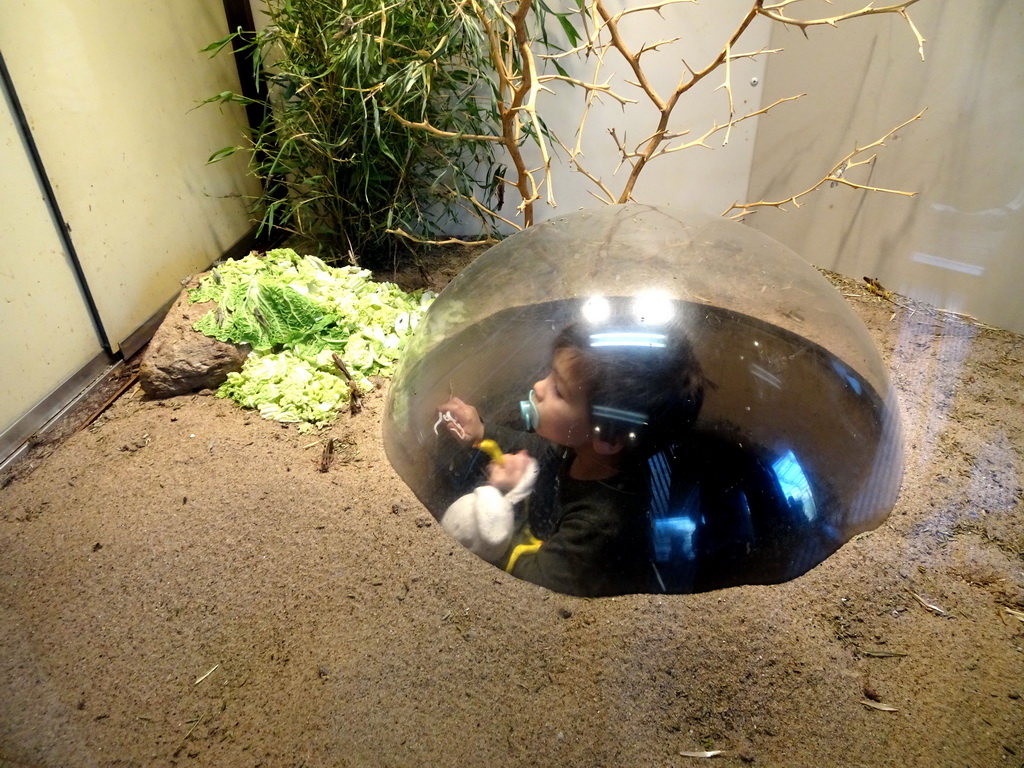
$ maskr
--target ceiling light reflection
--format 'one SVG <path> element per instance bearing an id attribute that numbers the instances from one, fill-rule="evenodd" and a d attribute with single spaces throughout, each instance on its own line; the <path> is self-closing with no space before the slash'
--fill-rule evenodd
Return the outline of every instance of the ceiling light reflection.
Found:
<path id="1" fill-rule="evenodd" d="M 664 325 L 671 321 L 675 315 L 674 305 L 670 297 L 662 291 L 647 291 L 639 294 L 635 297 L 633 305 L 634 316 L 641 324 L 652 325 Z"/>
<path id="2" fill-rule="evenodd" d="M 597 324 L 603 322 L 609 318 L 611 313 L 611 309 L 609 301 L 604 296 L 593 296 L 584 303 L 581 311 L 584 319 L 593 324 Z"/>

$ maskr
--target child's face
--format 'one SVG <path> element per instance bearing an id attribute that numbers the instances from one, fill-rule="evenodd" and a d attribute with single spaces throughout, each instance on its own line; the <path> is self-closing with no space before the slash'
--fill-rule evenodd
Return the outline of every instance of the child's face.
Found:
<path id="1" fill-rule="evenodd" d="M 559 349 L 554 354 L 552 367 L 547 377 L 534 384 L 534 399 L 539 416 L 539 423 L 535 433 L 559 445 L 569 447 L 579 447 L 590 440 L 591 425 L 585 397 L 575 374 L 575 352 L 569 349 Z"/>

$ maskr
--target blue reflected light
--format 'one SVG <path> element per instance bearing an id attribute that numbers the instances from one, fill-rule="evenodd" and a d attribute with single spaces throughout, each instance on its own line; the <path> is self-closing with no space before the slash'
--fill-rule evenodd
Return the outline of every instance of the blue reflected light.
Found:
<path id="1" fill-rule="evenodd" d="M 844 378 L 857 395 L 862 395 L 862 385 L 858 378 L 851 374 L 845 366 L 837 360 L 833 360 L 832 363 L 832 367 L 838 374 Z"/>
<path id="2" fill-rule="evenodd" d="M 681 557 L 688 561 L 693 561 L 696 557 L 694 535 L 697 529 L 697 524 L 690 516 L 680 515 L 667 518 L 655 520 L 652 534 L 655 562 L 665 562 Z"/>
<path id="3" fill-rule="evenodd" d="M 648 424 L 646 414 L 607 406 L 596 405 L 592 407 L 592 416 L 595 418 L 601 418 L 613 421 L 622 422 L 644 426 Z"/>
<path id="4" fill-rule="evenodd" d="M 664 333 L 627 332 L 604 332 L 591 334 L 590 343 L 592 347 L 637 347 L 660 348 L 666 347 L 667 338 Z"/>
<path id="5" fill-rule="evenodd" d="M 697 431 L 686 444 L 679 444 L 648 459 L 650 496 L 649 510 L 652 563 L 659 586 L 666 592 L 704 591 L 745 583 L 778 583 L 805 572 L 835 549 L 833 543 L 838 540 L 827 517 L 828 507 L 793 449 L 782 447 L 774 451 L 739 444 L 732 439 Z"/>
<path id="6" fill-rule="evenodd" d="M 816 517 L 816 507 L 809 482 L 799 462 L 796 458 L 792 449 L 772 463 L 772 467 L 785 497 L 792 507 L 801 511 L 808 522 L 812 522 Z"/>
<path id="7" fill-rule="evenodd" d="M 648 462 L 650 478 L 653 556 L 656 562 L 670 562 L 681 557 L 686 561 L 693 561 L 696 556 L 694 536 L 697 530 L 697 523 L 692 515 L 699 515 L 699 489 L 693 488 L 680 505 L 680 509 L 669 513 L 672 475 L 672 470 L 664 453 L 657 453 Z"/>
<path id="8" fill-rule="evenodd" d="M 658 452 L 648 460 L 650 475 L 651 509 L 655 517 L 664 516 L 668 508 L 671 483 L 671 470 L 664 452 Z"/>

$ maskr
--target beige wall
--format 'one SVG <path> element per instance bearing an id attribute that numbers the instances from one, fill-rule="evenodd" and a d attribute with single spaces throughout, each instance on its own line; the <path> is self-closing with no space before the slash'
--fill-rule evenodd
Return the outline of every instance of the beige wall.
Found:
<path id="1" fill-rule="evenodd" d="M 916 43 L 906 23 L 897 17 L 861 20 L 835 28 L 810 29 L 808 39 L 793 30 L 774 29 L 771 44 L 786 50 L 771 60 L 766 75 L 766 98 L 797 91 L 808 91 L 808 97 L 760 122 L 749 199 L 778 199 L 813 183 L 855 146 L 867 144 L 926 106 L 924 118 L 900 132 L 882 148 L 873 169 L 863 169 L 850 178 L 872 185 L 918 191 L 914 198 L 862 193 L 842 186 L 828 187 L 808 198 L 801 209 L 761 211 L 748 220 L 753 226 L 785 242 L 813 263 L 855 277 L 874 276 L 890 289 L 953 311 L 965 312 L 987 323 L 1024 333 L 1024 301 L 1020 300 L 1024 263 L 1024 178 L 1020 137 L 1024 116 L 1024 4 L 1016 0 L 920 0 L 910 12 L 926 39 L 924 63 L 918 57 Z"/>
<path id="2" fill-rule="evenodd" d="M 238 85 L 230 55 L 211 60 L 199 50 L 227 32 L 220 0 L 179 0 L 173 4 L 135 0 L 76 0 L 39 2 L 0 0 L 0 44 L 73 238 L 114 349 L 177 291 L 181 278 L 208 265 L 243 234 L 249 226 L 242 195 L 256 191 L 244 174 L 244 157 L 212 168 L 204 162 L 213 151 L 241 140 L 242 112 L 209 106 L 192 111 L 201 99 Z"/>
<path id="3" fill-rule="evenodd" d="M 212 61 L 199 50 L 227 33 L 221 0 L 178 0 L 174 3 L 129 0 L 0 0 L 0 47 L 97 306 L 112 350 L 117 348 L 180 291 L 180 279 L 207 266 L 241 238 L 251 226 L 243 197 L 259 191 L 254 180 L 246 177 L 243 156 L 212 167 L 204 163 L 213 150 L 241 141 L 246 125 L 241 109 L 194 108 L 201 99 L 239 85 L 230 55 Z M 10 104 L 0 98 L 0 159 L 4 183 L 0 187 L 0 354 L 0 460 L 39 423 L 40 412 L 52 410 L 63 388 L 81 385 L 82 371 L 102 357 L 100 340 L 12 116 Z"/>
<path id="4" fill-rule="evenodd" d="M 67 267 L 65 254 L 15 124 L 8 102 L 0 95 L 0 163 L 4 180 L 0 187 L 0 358 L 4 362 L 1 374 L 3 395 L 0 399 L 0 433 L 32 407 L 44 395 L 84 366 L 102 350 L 72 271 Z"/>

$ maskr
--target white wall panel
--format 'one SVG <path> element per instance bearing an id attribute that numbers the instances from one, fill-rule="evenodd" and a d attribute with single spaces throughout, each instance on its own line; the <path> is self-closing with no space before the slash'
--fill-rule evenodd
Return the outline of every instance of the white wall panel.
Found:
<path id="1" fill-rule="evenodd" d="M 926 106 L 925 116 L 886 143 L 871 171 L 850 174 L 857 182 L 918 192 L 913 198 L 859 192 L 839 185 L 807 197 L 802 209 L 765 210 L 748 219 L 752 225 L 790 245 L 811 262 L 855 277 L 874 276 L 891 290 L 1016 331 L 1024 332 L 1024 312 L 1020 284 L 1024 271 L 1024 180 L 1020 137 L 1024 116 L 1024 8 L 1019 0 L 922 0 L 909 10 L 927 40 L 922 63 L 912 33 L 900 17 L 877 17 L 830 28 L 809 29 L 808 40 L 795 30 L 775 29 L 771 45 L 786 48 L 767 67 L 766 98 L 802 89 L 810 95 L 760 123 L 749 198 L 780 199 L 811 184 L 855 146 L 864 146 Z M 846 8 L 837 3 L 825 12 L 837 13 Z"/>
<path id="2" fill-rule="evenodd" d="M 240 142 L 245 118 L 241 109 L 209 106 L 193 110 L 201 99 L 237 86 L 237 76 L 229 54 L 211 60 L 199 50 L 226 33 L 223 5 L 217 0 L 182 0 L 172 3 L 132 0 L 0 0 L 0 43 L 38 145 L 114 349 L 177 292 L 181 278 L 208 265 L 245 233 L 250 226 L 243 196 L 257 192 L 254 180 L 245 177 L 243 156 L 209 167 L 204 161 L 216 149 Z"/>
<path id="3" fill-rule="evenodd" d="M 0 434 L 38 402 L 101 353 L 101 346 L 48 208 L 18 131 L 6 94 L 0 92 L 0 166 L 3 170 L 3 182 L 0 186 L 0 357 L 2 361 L 2 395 L 0 399 Z"/>

